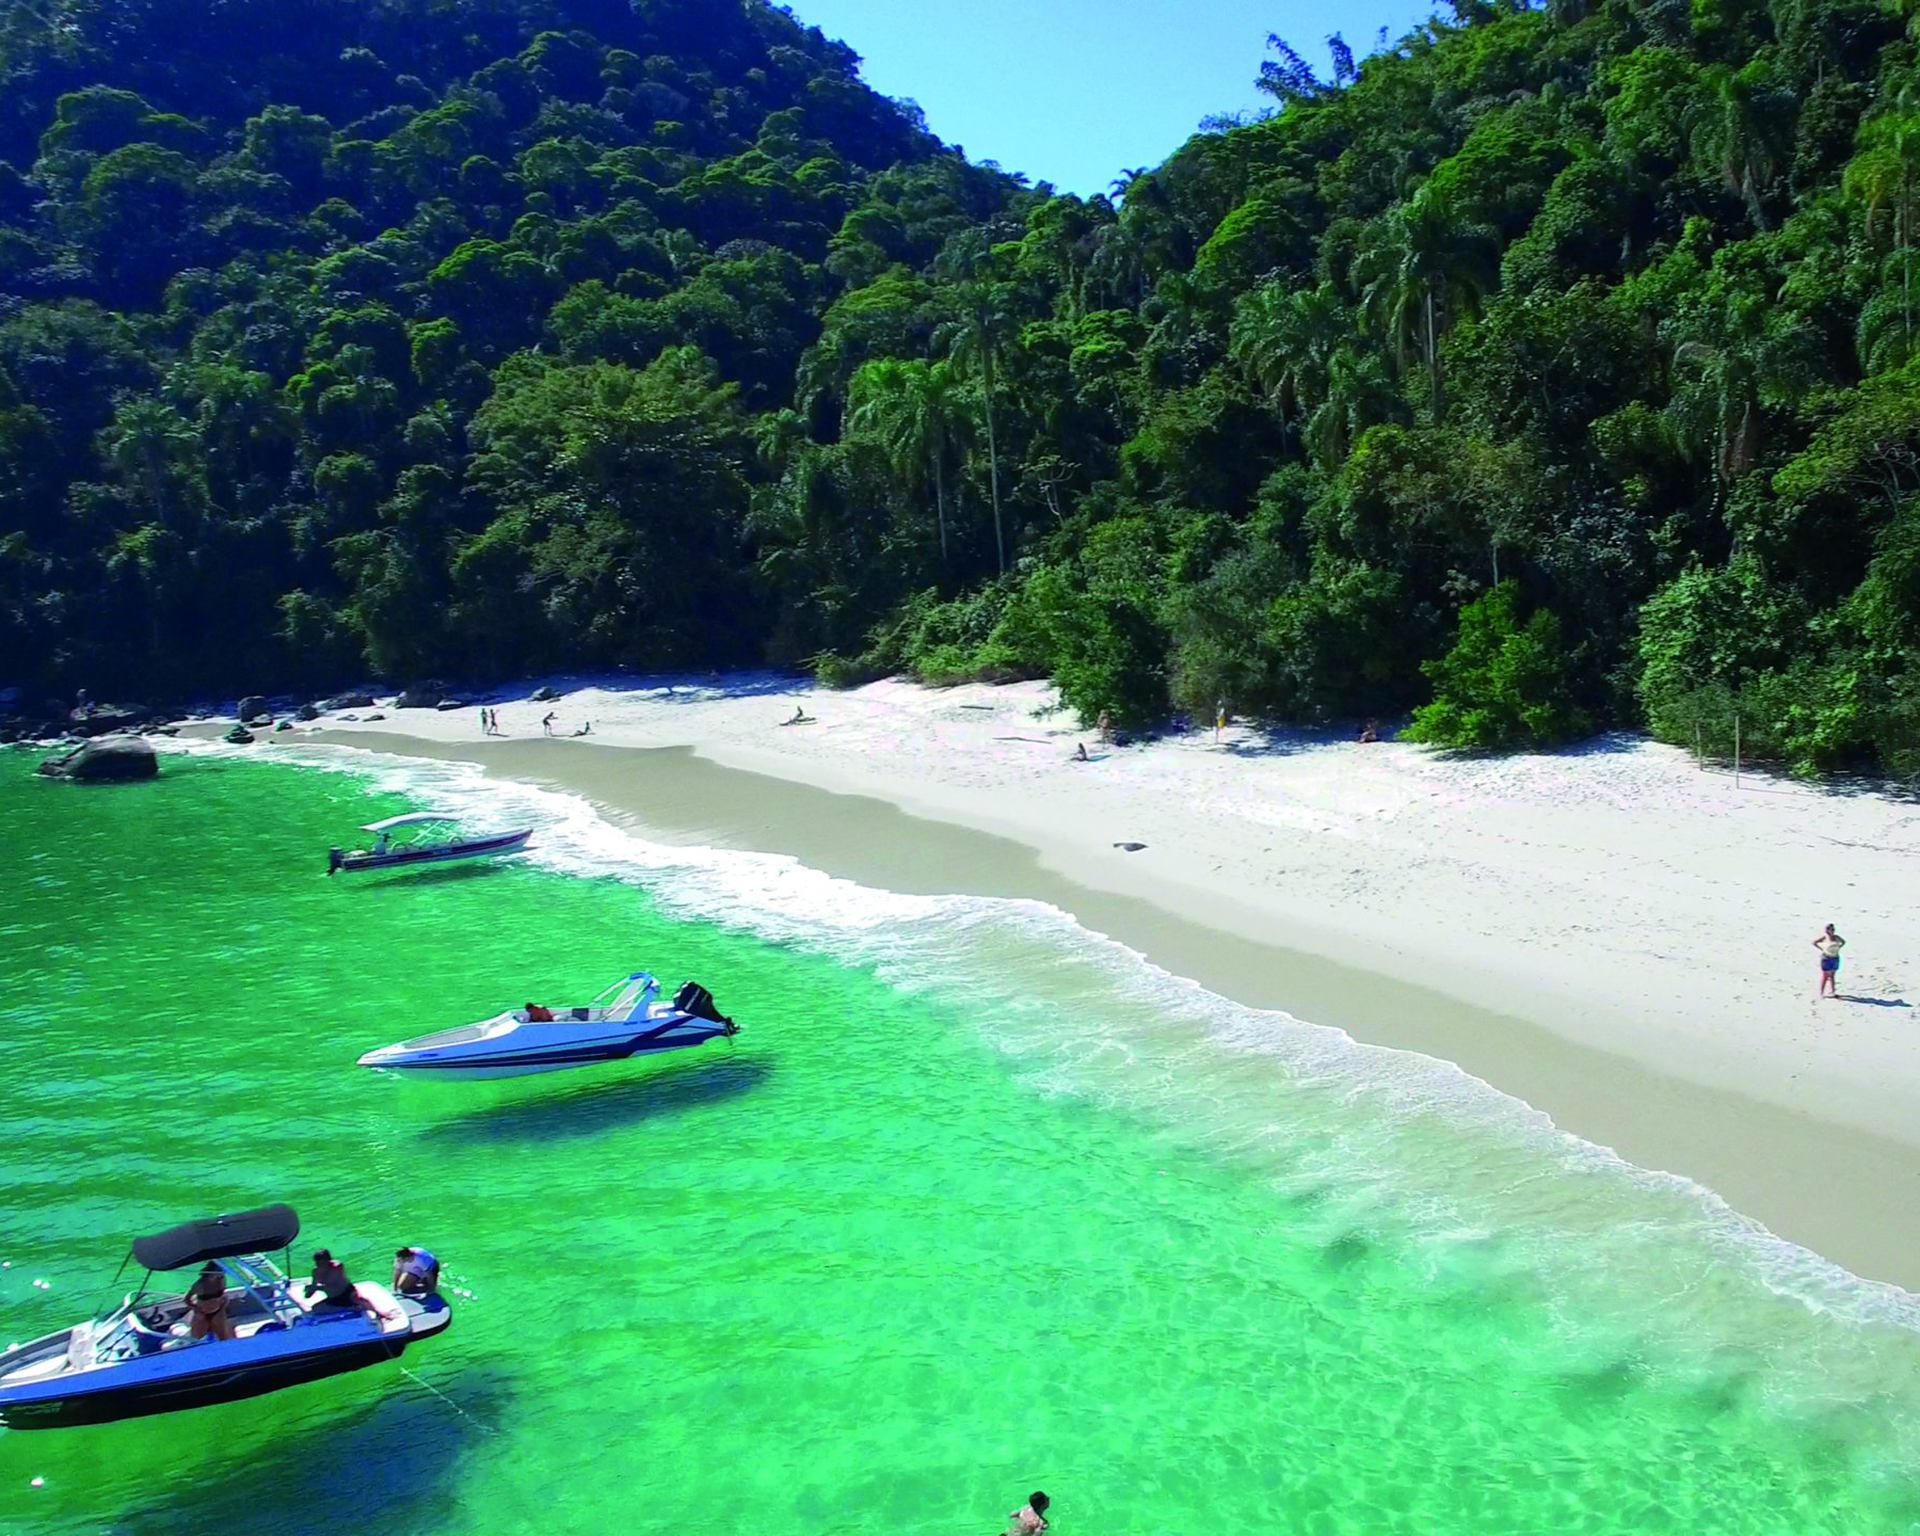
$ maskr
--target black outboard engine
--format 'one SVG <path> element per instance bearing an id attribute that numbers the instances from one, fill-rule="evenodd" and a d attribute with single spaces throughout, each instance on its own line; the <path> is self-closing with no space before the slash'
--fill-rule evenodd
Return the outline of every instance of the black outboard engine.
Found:
<path id="1" fill-rule="evenodd" d="M 329 861 L 327 873 L 330 876 L 337 872 L 344 864 L 344 858 L 341 850 L 337 846 L 329 849 Z"/>
<path id="2" fill-rule="evenodd" d="M 672 999 L 672 1006 L 681 1013 L 725 1026 L 730 1034 L 736 1027 L 732 1020 L 719 1013 L 712 995 L 708 990 L 696 982 L 689 980 L 684 983 Z"/>

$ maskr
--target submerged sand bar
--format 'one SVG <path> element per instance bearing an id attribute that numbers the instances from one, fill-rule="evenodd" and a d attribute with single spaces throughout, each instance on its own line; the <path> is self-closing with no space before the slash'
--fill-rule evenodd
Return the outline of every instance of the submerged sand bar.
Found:
<path id="1" fill-rule="evenodd" d="M 1920 1006 L 1907 1007 L 1920 887 L 1920 805 L 1870 790 L 1840 791 L 1698 768 L 1684 752 L 1624 737 L 1566 753 L 1503 759 L 1451 757 L 1417 748 L 1228 729 L 1134 748 L 1104 748 L 1037 684 L 931 690 L 892 682 L 838 694 L 756 678 L 708 688 L 582 688 L 550 703 L 500 701 L 501 738 L 481 738 L 477 710 L 391 712 L 379 725 L 328 724 L 293 738 L 478 763 L 493 773 L 579 792 L 625 823 L 667 840 L 790 854 L 821 870 L 894 891 L 1035 897 L 1231 999 L 1345 1029 L 1359 1040 L 1442 1056 L 1633 1162 L 1693 1177 L 1766 1226 L 1866 1276 L 1920 1289 Z M 1849 940 L 1839 1002 L 1816 1002 L 1814 932 L 1830 919 Z M 540 721 L 551 710 L 559 733 L 593 722 L 588 739 L 546 739 Z M 814 723 L 779 726 L 800 705 Z M 1079 740 L 1097 760 L 1068 761 Z"/>

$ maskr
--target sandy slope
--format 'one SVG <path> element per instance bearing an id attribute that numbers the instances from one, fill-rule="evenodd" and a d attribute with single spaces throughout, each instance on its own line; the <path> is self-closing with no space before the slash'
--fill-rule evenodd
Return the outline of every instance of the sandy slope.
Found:
<path id="1" fill-rule="evenodd" d="M 507 735 L 537 736 L 550 709 L 562 734 L 588 721 L 604 745 L 689 746 L 718 762 L 881 799 L 1031 843 L 1048 865 L 1087 884 L 1142 895 L 1224 929 L 1323 953 L 1530 1017 L 1558 1034 L 1657 1061 L 1666 1069 L 1791 1105 L 1825 1110 L 1904 1138 L 1920 1101 L 1920 1010 L 1904 1006 L 1918 953 L 1914 899 L 1920 892 L 1920 805 L 1889 797 L 1697 769 L 1686 752 L 1622 737 L 1553 755 L 1497 759 L 1453 758 L 1408 745 L 1269 736 L 1237 726 L 1140 747 L 1104 748 L 1038 684 L 929 690 L 893 681 L 835 694 L 769 679 L 672 690 L 580 688 L 554 704 L 500 703 Z M 449 742 L 479 740 L 477 710 L 390 712 L 382 728 Z M 1853 1001 L 1816 1003 L 1813 935 L 1830 919 L 1849 940 L 1842 989 Z M 1096 762 L 1070 762 L 1074 742 L 1086 740 Z M 817 723 L 778 726 L 800 704 Z"/>

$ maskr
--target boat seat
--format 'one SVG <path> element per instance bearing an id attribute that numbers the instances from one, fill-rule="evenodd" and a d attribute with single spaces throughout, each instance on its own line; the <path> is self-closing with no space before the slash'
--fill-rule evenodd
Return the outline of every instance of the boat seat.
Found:
<path id="1" fill-rule="evenodd" d="M 576 1021 L 586 1021 L 590 1015 L 590 1009 L 586 1007 L 575 1007 L 570 1010 L 570 1017 Z"/>

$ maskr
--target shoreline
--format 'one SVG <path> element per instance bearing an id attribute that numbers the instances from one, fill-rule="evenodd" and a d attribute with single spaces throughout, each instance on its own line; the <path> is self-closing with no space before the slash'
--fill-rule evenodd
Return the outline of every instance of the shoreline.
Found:
<path id="1" fill-rule="evenodd" d="M 1920 1247 L 1913 1240 L 1920 1200 L 1920 1134 L 1889 1134 L 1881 1113 L 1836 1115 L 1743 1092 L 1742 1085 L 1700 1080 L 1678 1050 L 1671 1061 L 1608 1049 L 1543 1026 L 1537 1014 L 1566 996 L 1530 993 L 1527 1013 L 1490 1008 L 1469 995 L 1482 981 L 1466 966 L 1440 973 L 1441 986 L 1412 981 L 1361 943 L 1330 944 L 1318 929 L 1280 923 L 1217 896 L 1135 878 L 1121 857 L 1082 859 L 970 817 L 929 813 L 923 798 L 823 787 L 807 775 L 743 766 L 704 745 L 647 746 L 613 739 L 450 739 L 447 717 L 421 716 L 442 727 L 433 733 L 325 723 L 292 736 L 297 742 L 475 764 L 488 774 L 578 794 L 615 822 L 660 841 L 783 854 L 831 875 L 902 893 L 1028 898 L 1050 903 L 1159 966 L 1236 1002 L 1340 1029 L 1360 1042 L 1439 1057 L 1550 1117 L 1559 1129 L 1613 1151 L 1632 1164 L 1688 1177 L 1771 1231 L 1864 1277 L 1920 1293 Z M 1891 1090 L 1874 1100 L 1876 1112 L 1903 1096 Z"/>

